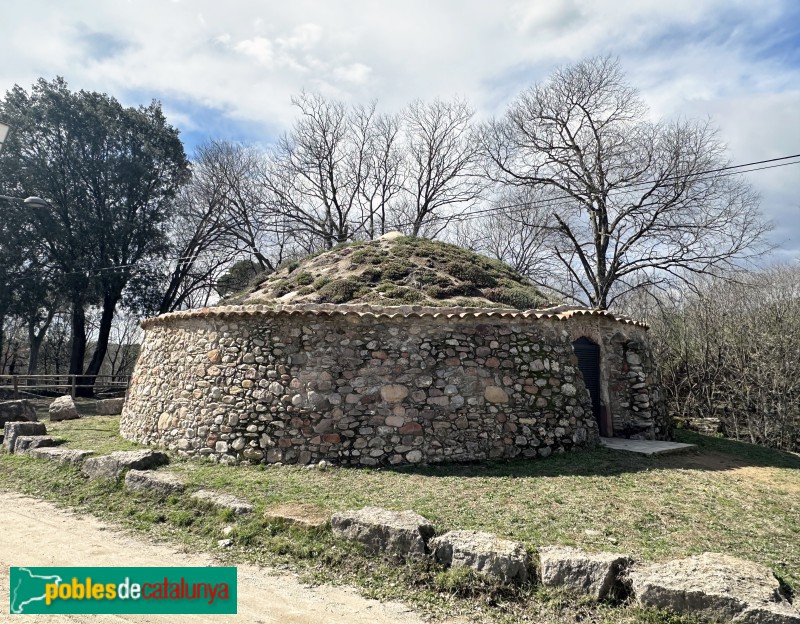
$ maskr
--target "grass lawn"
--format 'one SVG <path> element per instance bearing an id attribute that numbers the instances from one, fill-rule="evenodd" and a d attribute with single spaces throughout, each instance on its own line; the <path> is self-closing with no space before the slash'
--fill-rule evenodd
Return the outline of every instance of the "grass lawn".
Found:
<path id="1" fill-rule="evenodd" d="M 587 605 L 541 589 L 511 590 L 493 587 L 469 575 L 443 571 L 430 564 L 397 565 L 364 557 L 355 549 L 334 539 L 327 527 L 308 530 L 265 516 L 263 512 L 277 507 L 329 512 L 368 505 L 414 510 L 432 520 L 439 533 L 457 528 L 482 530 L 523 541 L 531 548 L 553 544 L 575 545 L 592 551 L 614 550 L 648 561 L 712 551 L 730 553 L 769 566 L 785 582 L 800 591 L 800 460 L 799 456 L 679 431 L 678 440 L 698 444 L 700 451 L 681 455 L 651 458 L 601 449 L 540 460 L 397 469 L 364 469 L 334 468 L 324 471 L 295 467 L 228 467 L 197 461 L 175 461 L 165 469 L 181 476 L 192 488 L 216 488 L 251 500 L 257 512 L 236 523 L 234 548 L 224 553 L 230 559 L 292 566 L 319 580 L 340 580 L 361 585 L 370 596 L 405 598 L 433 615 L 468 613 L 471 618 L 519 621 L 524 617 L 554 621 L 637 622 L 689 622 L 693 620 L 630 607 L 620 608 Z M 212 512 L 182 495 L 163 502 L 125 493 L 119 483 L 85 482 L 76 471 L 23 457 L 0 456 L 0 488 L 14 489 L 74 505 L 160 537 L 174 538 L 197 548 L 214 548 L 230 516 Z M 70 447 L 106 451 L 136 447 L 117 436 L 117 417 L 93 417 L 54 424 L 48 428 Z"/>

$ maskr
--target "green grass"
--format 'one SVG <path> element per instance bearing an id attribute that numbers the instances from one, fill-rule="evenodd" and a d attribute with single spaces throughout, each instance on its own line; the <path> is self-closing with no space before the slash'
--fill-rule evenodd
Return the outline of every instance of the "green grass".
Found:
<path id="1" fill-rule="evenodd" d="M 263 515 L 263 511 L 277 505 L 305 504 L 329 512 L 368 505 L 415 510 L 433 521 L 438 533 L 458 528 L 483 530 L 522 541 L 530 548 L 552 544 L 574 545 L 591 551 L 614 550 L 648 561 L 712 551 L 725 552 L 765 564 L 793 588 L 800 588 L 800 457 L 721 439 L 678 431 L 679 439 L 700 445 L 700 451 L 678 456 L 651 458 L 601 449 L 552 457 L 545 460 L 389 469 L 332 469 L 320 471 L 297 467 L 228 467 L 197 461 L 175 461 L 165 469 L 183 477 L 191 489 L 202 487 L 223 490 L 250 500 L 256 506 L 253 516 L 235 521 L 234 548 L 224 554 L 229 560 L 289 566 L 318 581 L 343 581 L 359 585 L 368 596 L 405 599 L 432 616 L 465 613 L 479 621 L 484 615 L 495 621 L 518 621 L 521 613 L 542 621 L 564 622 L 582 619 L 595 622 L 688 623 L 694 620 L 624 605 L 622 609 L 588 604 L 535 586 L 509 590 L 463 572 L 447 571 L 432 563 L 404 564 L 363 556 L 357 548 L 334 539 L 327 525 L 310 531 Z M 77 506 L 130 527 L 205 549 L 215 548 L 223 527 L 232 520 L 182 496 L 172 497 L 165 503 L 124 493 L 119 483 L 86 482 L 74 470 L 22 457 L 0 455 L 0 488 L 14 489 Z M 115 436 L 116 418 L 91 418 L 52 425 L 71 447 L 108 450 L 133 446 Z"/>
<path id="2" fill-rule="evenodd" d="M 105 454 L 119 450 L 135 450 L 143 447 L 123 439 L 119 434 L 119 416 L 90 416 L 76 420 L 47 423 L 47 429 L 49 434 L 64 440 L 63 445 L 69 448 L 92 450 L 99 454 Z"/>

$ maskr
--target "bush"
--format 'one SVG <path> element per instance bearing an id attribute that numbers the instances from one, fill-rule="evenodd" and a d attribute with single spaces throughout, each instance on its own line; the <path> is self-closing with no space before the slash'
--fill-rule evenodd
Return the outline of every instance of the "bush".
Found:
<path id="1" fill-rule="evenodd" d="M 384 262 L 381 266 L 382 275 L 384 279 L 395 281 L 400 280 L 409 275 L 412 271 L 413 267 L 409 264 L 398 261 L 391 261 L 387 262 Z"/>
<path id="2" fill-rule="evenodd" d="M 295 280 L 298 285 L 302 286 L 306 286 L 312 284 L 313 280 L 313 276 L 309 273 L 303 272 L 297 276 Z"/>
<path id="3" fill-rule="evenodd" d="M 338 304 L 345 303 L 356 297 L 365 290 L 363 282 L 351 277 L 345 279 L 335 280 L 327 284 L 318 291 L 319 301 L 322 303 L 331 303 Z"/>
<path id="4" fill-rule="evenodd" d="M 520 310 L 534 309 L 542 305 L 543 301 L 540 294 L 535 290 L 531 288 L 517 287 L 501 287 L 492 289 L 486 291 L 487 298 Z"/>
<path id="5" fill-rule="evenodd" d="M 483 268 L 468 262 L 457 262 L 453 261 L 448 263 L 446 266 L 448 273 L 465 282 L 468 282 L 477 287 L 489 287 L 497 285 L 497 280 Z"/>

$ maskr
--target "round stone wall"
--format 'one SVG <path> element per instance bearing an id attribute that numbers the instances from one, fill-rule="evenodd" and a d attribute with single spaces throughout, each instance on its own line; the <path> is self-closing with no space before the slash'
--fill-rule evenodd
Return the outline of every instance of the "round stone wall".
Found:
<path id="1" fill-rule="evenodd" d="M 650 389 L 654 381 L 643 346 L 644 327 L 603 313 L 516 312 L 308 305 L 272 309 L 261 306 L 214 308 L 166 315 L 144 321 L 145 336 L 122 414 L 120 428 L 126 438 L 228 463 L 284 462 L 306 464 L 324 459 L 340 464 L 370 466 L 378 465 L 543 456 L 597 444 L 598 430 L 570 342 L 583 335 L 600 343 L 606 364 L 607 402 L 614 412 L 614 425 L 636 421 L 641 437 L 666 437 Z M 647 410 L 636 403 L 635 396 L 648 397 Z"/>

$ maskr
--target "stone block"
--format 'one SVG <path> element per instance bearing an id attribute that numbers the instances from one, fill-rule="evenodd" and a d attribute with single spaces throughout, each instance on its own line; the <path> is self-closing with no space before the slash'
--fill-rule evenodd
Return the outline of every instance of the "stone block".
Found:
<path id="1" fill-rule="evenodd" d="M 23 435 L 17 437 L 14 446 L 14 454 L 25 454 L 28 450 L 36 448 L 51 447 L 55 446 L 55 440 L 53 437 L 46 435 Z"/>
<path id="2" fill-rule="evenodd" d="M 85 459 L 93 453 L 93 451 L 60 447 L 40 447 L 26 450 L 26 454 L 37 459 L 43 459 L 55 462 L 61 465 L 81 465 Z"/>
<path id="3" fill-rule="evenodd" d="M 428 520 L 412 511 L 391 511 L 375 507 L 365 507 L 360 510 L 352 510 L 336 513 L 331 518 L 331 524 L 334 534 L 338 537 L 359 542 L 371 553 L 387 553 L 403 557 L 421 557 L 427 553 L 427 543 L 434 533 L 433 527 Z"/>
<path id="4" fill-rule="evenodd" d="M 70 395 L 65 395 L 55 399 L 49 406 L 49 415 L 51 422 L 75 419 L 80 417 L 73 400 Z"/>
<path id="5" fill-rule="evenodd" d="M 449 532 L 431 541 L 430 548 L 438 562 L 451 567 L 469 567 L 477 572 L 494 578 L 504 583 L 525 583 L 529 578 L 530 558 L 522 543 L 499 538 L 494 535 L 482 532 L 460 530 Z"/>
<path id="6" fill-rule="evenodd" d="M 4 427 L 5 423 L 9 422 L 32 421 L 38 421 L 34 406 L 26 399 L 21 400 L 0 401 L 0 427 Z"/>
<path id="7" fill-rule="evenodd" d="M 253 506 L 247 501 L 229 494 L 207 490 L 199 490 L 191 494 L 191 498 L 208 503 L 215 507 L 222 509 L 229 509 L 236 515 L 244 515 L 253 512 Z"/>
<path id="8" fill-rule="evenodd" d="M 13 453 L 15 448 L 16 440 L 19 436 L 38 436 L 47 435 L 46 427 L 44 423 L 28 421 L 22 421 L 20 422 L 6 422 L 4 426 L 4 430 L 3 449 L 9 453 Z"/>
<path id="9" fill-rule="evenodd" d="M 640 604 L 681 613 L 689 613 L 731 621 L 753 624 L 800 624 L 800 612 L 783 597 L 779 582 L 771 571 L 764 566 L 728 555 L 708 552 L 696 556 L 652 564 L 634 568 L 630 574 L 632 591 Z"/>
<path id="10" fill-rule="evenodd" d="M 112 479 L 117 478 L 125 469 L 148 469 L 169 463 L 167 455 L 161 452 L 149 450 L 138 450 L 136 451 L 115 451 L 110 454 L 90 458 L 85 461 L 81 469 L 82 474 L 90 478 L 107 478 Z"/>
<path id="11" fill-rule="evenodd" d="M 168 473 L 145 470 L 131 469 L 126 473 L 125 480 L 125 489 L 134 492 L 144 492 L 156 494 L 162 496 L 167 496 L 174 493 L 182 492 L 186 487 L 183 481 L 176 476 Z"/>
<path id="12" fill-rule="evenodd" d="M 552 546 L 539 548 L 540 573 L 542 585 L 563 588 L 573 593 L 586 595 L 596 600 L 621 597 L 623 590 L 621 579 L 631 559 L 625 555 L 613 553 L 590 554 L 575 548 Z"/>
<path id="13" fill-rule="evenodd" d="M 99 415 L 116 415 L 121 414 L 124 403 L 124 398 L 113 398 L 109 399 L 105 399 L 96 401 L 95 406 L 96 413 Z"/>

